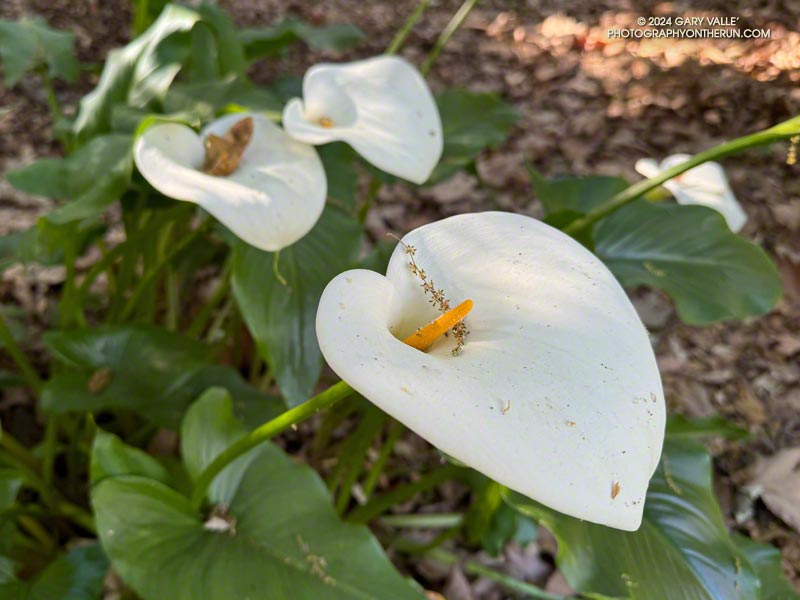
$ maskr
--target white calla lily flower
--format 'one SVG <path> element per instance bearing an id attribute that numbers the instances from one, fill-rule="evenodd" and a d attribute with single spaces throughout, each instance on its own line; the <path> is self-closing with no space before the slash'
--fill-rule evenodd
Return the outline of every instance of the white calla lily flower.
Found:
<path id="1" fill-rule="evenodd" d="M 266 251 L 276 251 L 294 243 L 310 231 L 321 215 L 327 194 L 327 182 L 323 166 L 314 148 L 293 139 L 266 117 L 258 114 L 236 113 L 226 115 L 209 124 L 199 135 L 189 127 L 175 123 L 158 124 L 148 129 L 138 138 L 134 148 L 134 160 L 140 172 L 151 185 L 164 195 L 200 205 L 245 242 Z M 212 175 L 203 171 L 206 155 L 204 141 L 210 133 L 223 138 L 234 125 L 249 117 L 253 120 L 252 135 L 234 171 L 227 176 Z"/>
<path id="2" fill-rule="evenodd" d="M 621 529 L 636 530 L 640 524 L 648 482 L 659 461 L 664 436 L 665 410 L 661 381 L 648 335 L 627 295 L 606 267 L 582 245 L 555 229 L 531 218 L 509 213 L 489 212 L 454 216 L 417 229 L 406 235 L 392 256 L 386 276 L 367 270 L 346 271 L 332 280 L 321 297 L 316 324 L 320 347 L 331 368 L 357 391 L 444 452 L 506 486 L 566 514 Z M 408 264 L 411 257 L 435 289 L 442 289 L 459 311 L 469 313 L 464 321 L 469 332 L 459 354 L 453 353 L 457 335 L 440 338 L 425 352 L 410 346 L 416 330 L 439 315 Z"/>
<path id="3" fill-rule="evenodd" d="M 721 164 L 714 162 L 705 162 L 664 183 L 664 187 L 671 192 L 679 204 L 694 204 L 706 206 L 717 211 L 723 215 L 731 231 L 740 232 L 747 220 L 747 216 L 734 195 Z M 664 159 L 660 164 L 654 159 L 640 159 L 635 164 L 636 171 L 648 178 L 654 177 L 664 171 L 689 160 L 692 155 L 684 154 L 675 154 Z"/>
<path id="4" fill-rule="evenodd" d="M 426 181 L 441 157 L 443 145 L 442 124 L 435 101 L 423 77 L 415 67 L 397 56 L 380 56 L 346 64 L 318 64 L 307 70 L 303 82 L 303 99 L 295 98 L 288 102 L 283 111 L 283 126 L 290 135 L 301 141 L 315 145 L 338 141 L 346 142 L 371 164 L 386 172 L 419 184 Z"/>

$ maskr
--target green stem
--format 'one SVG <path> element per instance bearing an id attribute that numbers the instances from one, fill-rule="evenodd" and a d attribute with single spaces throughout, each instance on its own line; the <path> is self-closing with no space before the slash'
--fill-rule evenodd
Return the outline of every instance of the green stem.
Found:
<path id="1" fill-rule="evenodd" d="M 362 224 L 365 222 L 370 209 L 376 198 L 382 186 L 382 182 L 374 176 L 370 182 L 368 191 L 364 203 L 360 208 L 358 212 L 358 219 Z"/>
<path id="2" fill-rule="evenodd" d="M 13 445 L 9 446 L 8 441 L 14 439 L 5 434 L 0 439 L 6 452 L 0 451 L 0 460 L 4 461 L 18 471 L 29 487 L 33 488 L 40 494 L 42 501 L 52 512 L 68 518 L 88 531 L 95 532 L 93 517 L 84 509 L 64 499 L 58 490 L 46 484 L 39 472 L 38 464 L 29 464 L 32 457 L 23 459 L 18 456 L 18 450 L 10 450 L 17 444 L 15 440 Z"/>
<path id="3" fill-rule="evenodd" d="M 96 533 L 96 529 L 93 516 L 89 512 L 78 506 L 69 502 L 63 500 L 59 500 L 56 505 L 56 509 L 59 514 L 69 519 L 87 531 L 92 533 Z"/>
<path id="4" fill-rule="evenodd" d="M 168 269 L 165 283 L 167 304 L 167 309 L 165 321 L 166 328 L 171 331 L 177 331 L 178 327 L 180 306 L 180 281 L 177 272 L 172 269 Z"/>
<path id="5" fill-rule="evenodd" d="M 43 443 L 42 472 L 43 480 L 48 487 L 52 485 L 54 470 L 55 459 L 57 451 L 58 431 L 57 414 L 49 415 L 45 428 Z"/>
<path id="6" fill-rule="evenodd" d="M 142 278 L 131 296 L 128 300 L 122 312 L 121 320 L 124 321 L 131 317 L 133 313 L 139 305 L 141 299 L 150 286 L 165 268 L 192 243 L 206 231 L 212 223 L 212 220 L 207 220 L 190 233 L 179 242 L 173 246 L 171 250 L 163 255 L 156 263 L 153 267 L 148 270 Z"/>
<path id="7" fill-rule="evenodd" d="M 389 55 L 397 53 L 400 48 L 411 31 L 422 15 L 430 4 L 430 0 L 421 0 L 404 24 L 398 31 L 385 52 L 385 54 Z"/>
<path id="8" fill-rule="evenodd" d="M 279 269 L 280 251 L 275 251 L 273 257 L 273 272 L 276 278 L 283 287 L 288 286 L 288 282 L 282 274 L 281 274 Z"/>
<path id="9" fill-rule="evenodd" d="M 442 548 L 432 548 L 424 552 L 425 556 L 448 565 L 460 564 L 463 569 L 468 574 L 489 579 L 511 590 L 524 594 L 528 597 L 544 600 L 567 600 L 564 596 L 549 593 L 536 586 L 517 579 L 509 575 L 491 569 L 474 560 L 466 559 L 462 560 L 457 555 Z M 398 539 L 394 547 L 402 552 L 413 553 L 417 544 L 403 539 Z"/>
<path id="10" fill-rule="evenodd" d="M 56 549 L 57 545 L 55 541 L 41 524 L 34 518 L 28 515 L 20 514 L 18 517 L 19 524 L 30 533 L 32 537 L 38 541 L 45 550 L 45 553 L 49 555 Z"/>
<path id="11" fill-rule="evenodd" d="M 428 473 L 416 481 L 398 487 L 388 493 L 374 499 L 365 505 L 354 509 L 347 517 L 347 521 L 358 523 L 366 523 L 390 509 L 394 505 L 410 499 L 419 493 L 429 490 L 446 481 L 453 478 L 460 470 L 459 468 L 448 464 Z"/>
<path id="12" fill-rule="evenodd" d="M 396 443 L 405 431 L 405 427 L 398 421 L 393 420 L 389 427 L 389 433 L 385 442 L 381 447 L 378 457 L 367 476 L 363 486 L 363 490 L 366 497 L 369 498 L 374 490 Z"/>
<path id="13" fill-rule="evenodd" d="M 428 528 L 433 529 L 459 527 L 462 524 L 464 517 L 461 513 L 437 513 L 435 514 L 411 514 L 389 515 L 381 518 L 377 521 L 382 525 L 398 528 Z"/>
<path id="14" fill-rule="evenodd" d="M 785 122 L 765 130 L 729 141 L 695 155 L 685 162 L 666 170 L 651 178 L 638 182 L 612 197 L 609 201 L 590 211 L 584 216 L 570 223 L 563 231 L 569 235 L 576 237 L 582 232 L 588 229 L 595 223 L 611 213 L 628 204 L 671 179 L 705 162 L 719 159 L 754 147 L 761 146 L 788 139 L 800 133 L 800 117 L 796 117 Z"/>
<path id="15" fill-rule="evenodd" d="M 0 429 L 0 446 L 15 460 L 29 468 L 34 470 L 39 468 L 39 463 L 35 457 L 21 444 L 7 432 Z"/>
<path id="16" fill-rule="evenodd" d="M 31 388 L 38 393 L 41 389 L 43 384 L 38 374 L 22 351 L 6 325 L 4 317 L 0 313 L 0 343 L 18 367 L 23 377 Z"/>
<path id="17" fill-rule="evenodd" d="M 354 433 L 350 436 L 346 447 L 340 456 L 338 464 L 343 466 L 333 478 L 334 484 L 341 478 L 341 484 L 335 504 L 335 508 L 340 515 L 344 513 L 350 501 L 353 488 L 358 480 L 365 457 L 376 436 L 379 432 L 383 424 L 388 417 L 381 411 L 370 405 L 364 417 Z"/>
<path id="18" fill-rule="evenodd" d="M 217 475 L 233 461 L 297 423 L 305 420 L 333 404 L 349 396 L 354 391 L 345 381 L 340 381 L 323 392 L 303 403 L 283 413 L 274 419 L 258 427 L 235 442 L 220 454 L 205 468 L 196 481 L 191 494 L 191 504 L 198 511 L 201 507 L 207 490 Z"/>
<path id="19" fill-rule="evenodd" d="M 66 269 L 66 277 L 61 299 L 59 305 L 60 321 L 62 329 L 70 328 L 74 322 L 80 327 L 85 327 L 86 323 L 84 315 L 81 307 L 78 303 L 78 290 L 75 285 L 76 275 L 76 267 L 77 253 L 75 248 L 70 243 L 65 250 L 64 262 Z"/>
<path id="20" fill-rule="evenodd" d="M 228 292 L 230 288 L 230 275 L 232 267 L 232 261 L 230 255 L 222 269 L 219 283 L 204 306 L 202 307 L 186 330 L 186 335 L 190 337 L 199 337 L 216 307 L 222 300 Z"/>
<path id="21" fill-rule="evenodd" d="M 430 69 L 450 39 L 463 23 L 477 2 L 477 0 L 465 0 L 438 38 L 434 46 L 421 66 L 420 70 L 423 75 L 427 74 Z"/>

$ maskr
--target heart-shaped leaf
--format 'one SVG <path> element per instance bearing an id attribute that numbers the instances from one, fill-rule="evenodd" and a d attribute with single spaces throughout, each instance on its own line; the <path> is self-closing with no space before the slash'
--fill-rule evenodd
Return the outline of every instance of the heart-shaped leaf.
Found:
<path id="1" fill-rule="evenodd" d="M 442 122 L 444 144 L 442 158 L 427 183 L 432 184 L 445 180 L 458 171 L 467 167 L 484 149 L 497 146 L 503 142 L 519 117 L 517 111 L 497 95 L 488 93 L 476 93 L 460 89 L 452 89 L 439 94 L 436 99 Z"/>
<path id="2" fill-rule="evenodd" d="M 761 248 L 732 233 L 719 213 L 707 207 L 671 204 L 656 205 L 643 201 L 637 201 L 613 213 L 598 224 L 594 231 L 595 252 L 625 286 L 648 285 L 662 289 L 674 299 L 678 313 L 686 323 L 701 325 L 725 319 L 740 319 L 764 314 L 774 306 L 781 294 L 781 280 L 776 267 Z"/>
<path id="3" fill-rule="evenodd" d="M 642 527 L 636 532 L 624 532 L 588 523 L 560 514 L 515 493 L 507 494 L 506 500 L 516 509 L 535 518 L 554 533 L 559 543 L 558 566 L 574 590 L 590 594 L 646 600 L 724 599 L 729 600 L 758 598 L 758 579 L 746 557 L 731 541 L 712 489 L 710 455 L 701 445 L 668 440 L 665 444 L 660 466 L 651 480 L 646 499 Z"/>
<path id="4" fill-rule="evenodd" d="M 47 412 L 92 411 L 107 408 L 128 408 L 163 426 L 176 428 L 185 409 L 199 393 L 211 386 L 220 386 L 228 389 L 235 399 L 237 413 L 249 423 L 254 425 L 277 415 L 283 409 L 280 401 L 259 392 L 244 382 L 239 373 L 230 367 L 210 364 L 211 348 L 204 344 L 153 326 L 117 326 L 113 327 L 63 332 L 49 332 L 45 337 L 45 343 L 58 360 L 74 370 L 58 374 L 47 382 L 42 394 L 42 405 Z"/>
<path id="5" fill-rule="evenodd" d="M 312 26 L 296 18 L 288 17 L 271 27 L 244 29 L 239 32 L 239 40 L 244 45 L 246 57 L 251 60 L 271 56 L 278 54 L 294 42 L 302 40 L 312 48 L 317 49 L 344 50 L 354 46 L 364 38 L 363 32 L 351 24 L 335 24 L 319 27 Z"/>
<path id="6" fill-rule="evenodd" d="M 546 217 L 545 222 L 562 229 L 573 220 L 599 206 L 629 186 L 628 182 L 620 177 L 603 176 L 569 177 L 546 179 L 532 167 L 528 166 L 528 172 L 532 186 L 544 209 Z"/>
<path id="7" fill-rule="evenodd" d="M 127 103 L 135 107 L 144 107 L 153 99 L 162 97 L 181 68 L 182 64 L 189 56 L 190 38 L 175 38 L 173 34 L 189 32 L 202 17 L 199 13 L 181 6 L 169 4 L 155 22 L 141 35 L 122 48 L 114 50 L 109 54 L 97 87 L 80 101 L 76 117 L 70 127 L 77 140 L 84 141 L 101 132 L 108 131 L 113 104 Z"/>
<path id="8" fill-rule="evenodd" d="M 215 507 L 205 520 L 192 509 L 187 499 L 163 483 L 144 477 L 141 473 L 104 478 L 91 491 L 97 518 L 98 534 L 118 573 L 145 600 L 179 600 L 248 598 L 252 600 L 349 599 L 423 599 L 420 592 L 396 572 L 367 528 L 343 523 L 336 516 L 322 480 L 307 467 L 297 464 L 272 444 L 264 444 L 228 467 L 218 478 L 210 494 Z M 196 473 L 223 448 L 246 432 L 232 418 L 231 402 L 226 393 L 210 389 L 189 411 L 182 429 L 184 458 L 190 472 Z M 98 447 L 92 460 L 107 460 L 98 456 Z"/>
<path id="9" fill-rule="evenodd" d="M 25 72 L 36 68 L 40 65 L 47 65 L 50 77 L 59 77 L 69 82 L 73 82 L 79 74 L 80 64 L 74 54 L 73 46 L 75 37 L 73 33 L 50 28 L 43 19 L 24 17 L 17 21 L 0 20 L 0 51 L 6 86 L 13 87 L 21 79 Z"/>
<path id="10" fill-rule="evenodd" d="M 66 158 L 40 160 L 28 166 L 8 173 L 8 181 L 15 187 L 28 193 L 69 200 L 66 204 L 47 215 L 47 220 L 60 224 L 98 215 L 109 205 L 122 195 L 130 183 L 133 162 L 131 157 L 132 137 L 128 135 L 112 134 L 97 137 Z"/>
<path id="11" fill-rule="evenodd" d="M 245 321 L 289 405 L 296 405 L 308 398 L 320 374 L 323 362 L 316 338 L 315 320 L 319 299 L 326 284 L 337 274 L 355 264 L 362 244 L 363 228 L 356 220 L 337 209 L 328 206 L 312 231 L 298 242 L 280 252 L 277 269 L 285 281 L 285 286 L 275 274 L 275 255 L 240 242 L 234 245 L 233 290 Z"/>

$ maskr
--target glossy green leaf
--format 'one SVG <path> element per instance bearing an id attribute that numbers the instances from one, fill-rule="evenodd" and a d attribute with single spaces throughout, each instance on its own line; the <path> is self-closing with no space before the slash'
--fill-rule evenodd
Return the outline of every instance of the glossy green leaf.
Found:
<path id="1" fill-rule="evenodd" d="M 267 90 L 258 87 L 242 79 L 230 76 L 213 82 L 193 83 L 177 83 L 171 87 L 164 100 L 163 106 L 166 113 L 193 113 L 198 115 L 205 121 L 213 120 L 219 112 L 229 106 L 235 106 L 255 111 L 280 113 L 283 103 L 277 95 Z"/>
<path id="2" fill-rule="evenodd" d="M 762 249 L 730 231 L 720 213 L 706 207 L 672 204 L 654 205 L 644 201 L 637 201 L 611 214 L 596 226 L 594 236 L 596 253 L 625 286 L 648 285 L 662 289 L 674 299 L 679 316 L 687 323 L 701 325 L 727 319 L 741 319 L 766 313 L 774 306 L 781 294 L 781 280 L 776 267 Z"/>
<path id="3" fill-rule="evenodd" d="M 218 63 L 218 71 L 221 76 L 231 74 L 244 77 L 247 66 L 243 47 L 239 39 L 236 27 L 226 12 L 212 4 L 203 4 L 196 9 L 213 31 L 216 43 L 216 52 Z"/>
<path id="4" fill-rule="evenodd" d="M 326 173 L 328 201 L 351 214 L 355 212 L 358 189 L 358 174 L 355 168 L 355 151 L 349 146 L 341 141 L 316 147 Z"/>
<path id="5" fill-rule="evenodd" d="M 143 451 L 123 443 L 117 436 L 98 429 L 95 436 L 90 472 L 91 485 L 96 485 L 106 478 L 134 474 L 143 476 L 166 484 L 170 483 L 170 477 L 166 469 L 152 457 Z"/>
<path id="6" fill-rule="evenodd" d="M 122 48 L 114 50 L 108 56 L 100 79 L 95 89 L 81 100 L 76 117 L 71 126 L 71 131 L 79 141 L 84 141 L 101 132 L 108 131 L 112 107 L 118 103 L 126 103 L 134 107 L 145 107 L 151 100 L 162 98 L 187 58 L 190 47 L 190 38 L 173 37 L 177 34 L 187 34 L 202 17 L 196 11 L 176 5 L 168 5 L 154 23 L 141 35 Z"/>
<path id="7" fill-rule="evenodd" d="M 359 43 L 364 37 L 363 32 L 353 25 L 347 24 L 336 24 L 318 27 L 312 26 L 294 17 L 286 17 L 281 22 L 269 27 L 244 29 L 239 32 L 239 40 L 244 45 L 246 57 L 251 60 L 272 56 L 280 53 L 290 45 L 298 41 L 303 41 L 312 48 L 318 50 L 344 50 L 352 47 Z"/>
<path id="8" fill-rule="evenodd" d="M 537 197 L 541 201 L 546 217 L 545 222 L 563 229 L 571 221 L 597 207 L 628 187 L 628 183 L 624 178 L 607 176 L 568 177 L 550 179 L 546 179 L 532 167 L 528 166 L 528 171 L 532 187 Z"/>
<path id="9" fill-rule="evenodd" d="M 218 476 L 228 484 L 212 488 L 213 501 L 226 504 L 205 521 L 193 511 L 186 498 L 164 484 L 136 474 L 106 478 L 93 488 L 92 499 L 96 513 L 99 536 L 117 572 L 145 600 L 222 600 L 245 598 L 252 600 L 424 599 L 411 583 L 398 575 L 367 528 L 342 523 L 335 514 L 323 482 L 310 468 L 296 463 L 275 446 L 267 443 L 244 456 L 247 466 L 231 465 L 235 478 L 224 471 Z M 184 458 L 191 472 L 197 473 L 216 453 L 246 432 L 232 419 L 230 399 L 214 389 L 205 394 L 189 411 L 182 429 Z"/>
<path id="10" fill-rule="evenodd" d="M 731 440 L 743 440 L 749 438 L 750 434 L 747 430 L 733 424 L 720 415 L 714 415 L 702 418 L 691 418 L 678 414 L 668 415 L 666 434 L 670 439 L 700 439 L 712 437 L 721 437 Z"/>
<path id="11" fill-rule="evenodd" d="M 212 388 L 205 392 L 188 411 L 181 425 L 181 451 L 186 468 L 192 479 L 196 479 L 213 460 L 217 456 L 246 432 L 233 415 L 230 399 L 226 389 Z M 208 497 L 213 504 L 229 503 L 239 486 L 246 470 L 259 453 L 250 452 L 233 462 L 215 478 L 208 492 Z"/>
<path id="12" fill-rule="evenodd" d="M 0 584 L 0 597 L 16 600 L 100 600 L 103 584 L 108 568 L 108 561 L 101 547 L 97 543 L 78 547 L 59 556 L 40 573 L 31 579 L 23 581 L 8 581 Z"/>
<path id="13" fill-rule="evenodd" d="M 758 598 L 758 580 L 746 557 L 731 541 L 712 489 L 710 456 L 702 446 L 684 441 L 679 442 L 667 440 L 661 462 L 650 483 L 646 499 L 642 526 L 637 532 L 625 532 L 590 523 L 560 514 L 517 493 L 508 493 L 507 500 L 514 508 L 533 517 L 554 533 L 559 544 L 558 565 L 570 585 L 577 591 L 633 600 L 738 600 Z"/>
<path id="14" fill-rule="evenodd" d="M 800 600 L 800 594 L 787 579 L 781 565 L 781 552 L 773 546 L 756 542 L 738 533 L 733 533 L 732 538 L 735 545 L 745 556 L 755 570 L 760 582 L 760 600 Z"/>
<path id="15" fill-rule="evenodd" d="M 0 19 L 0 56 L 3 68 L 5 85 L 11 87 L 17 84 L 26 72 L 46 65 L 50 77 L 58 77 L 69 82 L 76 80 L 80 70 L 80 64 L 74 54 L 74 33 L 51 29 L 41 17 L 24 17 L 16 21 Z"/>
<path id="16" fill-rule="evenodd" d="M 313 230 L 298 242 L 280 252 L 277 268 L 288 284 L 283 285 L 274 274 L 274 254 L 259 250 L 239 240 L 234 247 L 233 273 L 232 278 L 234 294 L 247 325 L 289 405 L 293 406 L 307 400 L 320 374 L 323 362 L 316 337 L 315 319 L 319 299 L 325 286 L 335 275 L 355 265 L 362 243 L 363 229 L 360 223 L 336 208 L 327 207 Z"/>
<path id="17" fill-rule="evenodd" d="M 488 93 L 476 93 L 460 89 L 450 89 L 437 96 L 436 100 L 442 120 L 444 144 L 442 158 L 427 183 L 434 183 L 445 180 L 459 170 L 466 168 L 485 149 L 497 146 L 504 142 L 519 117 L 517 111 L 497 95 Z"/>
<path id="18" fill-rule="evenodd" d="M 45 344 L 58 360 L 71 368 L 68 372 L 60 373 L 47 382 L 42 393 L 42 406 L 47 412 L 90 411 L 111 408 L 125 408 L 133 410 L 159 425 L 175 428 L 187 406 L 204 390 L 215 385 L 228 389 L 235 399 L 237 412 L 249 423 L 256 424 L 275 416 L 283 409 L 278 399 L 264 395 L 245 383 L 237 372 L 230 367 L 211 364 L 211 348 L 204 344 L 152 326 L 116 326 L 65 332 L 50 332 L 45 335 Z"/>
<path id="19" fill-rule="evenodd" d="M 40 160 L 26 167 L 9 172 L 6 177 L 13 186 L 27 193 L 68 200 L 68 202 L 47 215 L 47 220 L 60 224 L 98 215 L 125 192 L 130 182 L 133 162 L 131 154 L 132 136 L 120 134 L 111 134 L 97 137 L 74 153 L 65 158 Z"/>

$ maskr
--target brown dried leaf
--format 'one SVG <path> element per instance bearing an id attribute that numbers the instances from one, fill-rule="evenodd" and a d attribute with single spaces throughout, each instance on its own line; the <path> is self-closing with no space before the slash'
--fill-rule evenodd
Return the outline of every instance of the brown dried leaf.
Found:
<path id="1" fill-rule="evenodd" d="M 754 468 L 755 474 L 750 485 L 756 494 L 760 496 L 770 511 L 779 517 L 798 532 L 800 532 L 800 447 L 786 448 L 769 457 L 761 457 Z"/>

